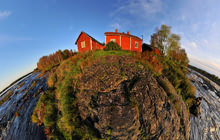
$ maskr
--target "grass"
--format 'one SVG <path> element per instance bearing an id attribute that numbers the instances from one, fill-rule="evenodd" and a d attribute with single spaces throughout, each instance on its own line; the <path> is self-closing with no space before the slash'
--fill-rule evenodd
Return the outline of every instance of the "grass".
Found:
<path id="1" fill-rule="evenodd" d="M 193 104 L 193 101 L 195 97 L 195 90 L 190 81 L 187 77 L 185 72 L 186 72 L 185 68 L 183 68 L 170 60 L 164 58 L 163 60 L 164 66 L 163 73 L 168 79 L 172 84 L 176 90 L 178 94 L 182 97 L 183 100 L 186 104 L 188 108 Z"/>
<path id="2" fill-rule="evenodd" d="M 109 51 L 97 50 L 93 55 L 94 58 L 101 57 L 101 56 L 114 55 L 118 56 L 125 55 L 130 55 L 131 57 L 132 53 L 124 50 L 121 50 L 117 51 L 113 50 Z"/>
<path id="3" fill-rule="evenodd" d="M 172 86 L 171 83 L 168 82 L 170 81 L 160 78 L 157 80 L 166 93 L 169 99 L 174 105 L 178 114 L 180 114 L 181 110 L 180 105 L 181 103 L 179 99 L 176 95 L 175 91 L 174 91 Z"/>

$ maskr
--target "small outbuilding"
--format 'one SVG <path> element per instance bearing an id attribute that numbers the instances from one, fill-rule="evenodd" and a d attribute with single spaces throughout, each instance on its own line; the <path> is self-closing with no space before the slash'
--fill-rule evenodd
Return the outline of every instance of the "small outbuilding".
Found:
<path id="1" fill-rule="evenodd" d="M 81 32 L 77 39 L 75 43 L 77 45 L 78 51 L 79 52 L 83 52 L 95 50 L 99 49 L 100 50 L 104 49 L 104 45 L 92 37 L 86 33 L 85 32 Z"/>
<path id="2" fill-rule="evenodd" d="M 142 45 L 142 52 L 143 52 L 147 51 L 152 52 L 159 55 L 161 54 L 158 48 L 154 47 L 151 46 L 151 45 L 144 43 Z"/>

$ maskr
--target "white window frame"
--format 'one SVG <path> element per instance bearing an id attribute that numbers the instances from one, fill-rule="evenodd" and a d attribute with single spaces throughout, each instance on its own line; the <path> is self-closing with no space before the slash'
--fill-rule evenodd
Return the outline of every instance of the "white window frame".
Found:
<path id="1" fill-rule="evenodd" d="M 116 44 L 116 39 L 110 39 L 110 42 L 115 42 Z"/>
<path id="2" fill-rule="evenodd" d="M 138 48 L 138 42 L 135 41 L 135 48 Z M 137 46 L 136 47 L 136 45 L 137 45 Z"/>
<path id="3" fill-rule="evenodd" d="M 81 44 L 81 48 L 85 48 L 85 41 L 82 41 Z"/>

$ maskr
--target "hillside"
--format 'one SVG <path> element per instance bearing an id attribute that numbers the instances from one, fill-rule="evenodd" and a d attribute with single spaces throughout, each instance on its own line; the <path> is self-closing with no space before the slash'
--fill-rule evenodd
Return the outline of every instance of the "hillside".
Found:
<path id="1" fill-rule="evenodd" d="M 32 117 L 32 122 L 45 126 L 45 131 L 48 138 L 63 139 L 160 139 L 167 139 L 174 137 L 181 139 L 188 139 L 189 135 L 189 111 L 186 105 L 191 106 L 193 99 L 193 88 L 190 86 L 189 81 L 184 75 L 180 68 L 173 69 L 175 64 L 161 57 L 148 52 L 144 53 L 134 53 L 123 51 L 96 51 L 94 52 L 82 53 L 72 56 L 51 69 L 48 81 L 49 90 L 41 95 Z M 179 75 L 178 78 L 175 78 L 173 83 L 168 80 L 174 78 L 175 74 Z M 172 69 L 173 75 L 166 77 Z"/>

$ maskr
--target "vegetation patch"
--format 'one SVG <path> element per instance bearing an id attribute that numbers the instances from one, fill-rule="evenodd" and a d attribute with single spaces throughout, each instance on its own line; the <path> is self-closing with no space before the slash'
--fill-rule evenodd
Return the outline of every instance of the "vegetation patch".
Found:
<path id="1" fill-rule="evenodd" d="M 37 64 L 37 69 L 42 71 L 45 72 L 43 71 L 48 71 L 55 67 L 59 66 L 60 62 L 61 62 L 66 59 L 76 54 L 75 52 L 72 52 L 72 50 L 67 50 L 67 49 L 63 51 L 59 50 L 53 54 L 48 55 L 50 56 L 45 56 L 41 57 L 38 63 Z"/>
<path id="2" fill-rule="evenodd" d="M 105 51 L 116 50 L 121 50 L 121 46 L 119 45 L 115 42 L 111 42 L 113 41 L 110 42 L 106 45 L 104 49 Z"/>

